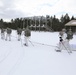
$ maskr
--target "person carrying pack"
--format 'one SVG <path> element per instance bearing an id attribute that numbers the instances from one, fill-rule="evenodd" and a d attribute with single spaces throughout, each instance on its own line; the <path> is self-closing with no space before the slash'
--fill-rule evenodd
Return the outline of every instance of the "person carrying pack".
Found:
<path id="1" fill-rule="evenodd" d="M 27 27 L 24 31 L 24 32 L 25 44 L 23 45 L 28 46 L 29 37 L 31 36 L 31 32 Z"/>
<path id="2" fill-rule="evenodd" d="M 5 29 L 3 28 L 1 28 L 1 39 L 4 39 L 5 37 Z"/>
<path id="3" fill-rule="evenodd" d="M 11 40 L 11 35 L 12 31 L 11 28 L 7 28 L 6 30 L 7 34 L 6 35 L 6 39 L 5 40 L 9 39 L 10 42 Z"/>
<path id="4" fill-rule="evenodd" d="M 67 36 L 65 32 L 65 29 L 62 29 L 59 33 L 59 47 L 61 51 L 64 47 L 63 44 L 64 44 Z"/>
<path id="5" fill-rule="evenodd" d="M 18 41 L 20 41 L 22 32 L 22 29 L 20 28 L 17 29 Z"/>
<path id="6" fill-rule="evenodd" d="M 58 33 L 60 34 L 59 40 L 60 38 L 59 46 L 60 50 L 66 50 L 71 53 L 72 53 L 69 42 L 67 38 L 66 30 L 64 29 L 62 29 L 61 33 L 62 31 L 62 34 Z"/>

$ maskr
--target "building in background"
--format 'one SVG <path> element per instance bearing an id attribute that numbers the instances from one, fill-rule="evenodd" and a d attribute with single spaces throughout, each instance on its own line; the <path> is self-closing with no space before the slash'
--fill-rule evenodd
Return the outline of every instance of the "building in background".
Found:
<path id="1" fill-rule="evenodd" d="M 73 20 L 69 21 L 69 22 L 65 24 L 66 29 L 69 30 L 67 29 L 72 29 L 73 32 L 76 32 L 76 20 Z"/>

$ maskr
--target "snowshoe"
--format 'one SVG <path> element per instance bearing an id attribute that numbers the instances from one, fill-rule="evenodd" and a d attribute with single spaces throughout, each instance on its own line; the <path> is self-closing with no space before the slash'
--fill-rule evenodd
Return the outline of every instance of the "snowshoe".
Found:
<path id="1" fill-rule="evenodd" d="M 25 42 L 24 46 L 28 46 Z"/>
<path id="2" fill-rule="evenodd" d="M 61 52 L 61 50 L 56 50 L 56 52 Z"/>

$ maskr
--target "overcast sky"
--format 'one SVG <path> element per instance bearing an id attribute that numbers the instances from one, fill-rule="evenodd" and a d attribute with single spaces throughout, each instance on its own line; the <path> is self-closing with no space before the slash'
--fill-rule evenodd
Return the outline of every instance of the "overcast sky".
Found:
<path id="1" fill-rule="evenodd" d="M 60 16 L 61 18 L 62 13 L 64 16 L 67 12 L 68 13 L 70 17 L 72 15 L 76 17 L 76 0 L 0 0 L 0 18 L 2 18 L 4 20 L 10 20 L 16 18 L 24 17 L 31 16 L 40 16 L 44 15 L 42 16 L 51 15 L 49 16 L 57 15 L 55 16 L 59 18 Z"/>

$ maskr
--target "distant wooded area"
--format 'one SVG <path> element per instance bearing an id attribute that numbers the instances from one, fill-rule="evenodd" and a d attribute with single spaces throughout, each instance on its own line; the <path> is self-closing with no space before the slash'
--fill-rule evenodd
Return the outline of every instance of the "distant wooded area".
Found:
<path id="1" fill-rule="evenodd" d="M 76 20 L 76 18 L 74 16 L 70 17 L 69 16 L 67 13 L 66 14 L 61 16 L 60 19 L 56 18 L 56 15 L 52 16 L 46 15 L 46 17 L 42 16 L 38 16 L 28 17 L 21 18 L 11 19 L 11 22 L 4 22 L 4 20 L 2 19 L 0 19 L 0 28 L 7 28 L 8 27 L 13 29 L 22 28 L 22 29 L 27 27 L 32 30 L 38 31 L 42 31 L 46 30 L 51 31 L 59 31 L 63 28 L 64 28 L 66 23 L 72 20 Z"/>

